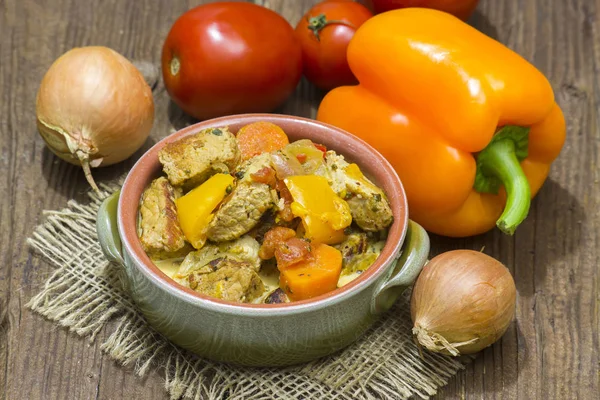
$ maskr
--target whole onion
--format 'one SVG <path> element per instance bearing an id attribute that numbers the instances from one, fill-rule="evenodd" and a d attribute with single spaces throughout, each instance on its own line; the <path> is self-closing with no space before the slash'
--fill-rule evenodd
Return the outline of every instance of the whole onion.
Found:
<path id="1" fill-rule="evenodd" d="M 457 250 L 444 253 L 432 259 L 424 268 L 414 286 L 411 301 L 411 315 L 414 325 L 412 332 L 418 343 L 431 351 L 454 355 L 475 353 L 491 345 L 503 335 L 513 318 L 515 310 L 516 290 L 513 278 L 507 268 L 497 260 L 480 252 L 468 250 Z"/>
<path id="2" fill-rule="evenodd" d="M 94 189 L 98 189 L 92 177 L 90 167 L 106 166 L 125 160 L 141 147 L 147 138 L 153 125 L 154 113 L 154 105 L 151 90 L 141 74 L 132 63 L 116 52 L 106 47 L 83 47 L 70 50 L 55 61 L 45 75 L 37 94 L 36 105 L 37 125 L 41 135 L 52 152 L 64 160 L 83 167 L 87 180 Z"/>

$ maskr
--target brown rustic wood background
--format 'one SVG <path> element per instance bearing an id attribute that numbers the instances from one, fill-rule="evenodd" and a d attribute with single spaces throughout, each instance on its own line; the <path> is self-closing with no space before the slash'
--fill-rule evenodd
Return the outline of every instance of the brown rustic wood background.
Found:
<path id="1" fill-rule="evenodd" d="M 554 165 L 550 178 L 533 204 L 530 216 L 513 238 L 494 232 L 464 241 L 432 237 L 434 254 L 453 248 L 482 249 L 508 265 L 516 280 L 518 290 L 517 319 L 500 342 L 480 354 L 478 358 L 438 393 L 438 399 L 514 399 L 594 399 L 599 397 L 599 288 L 600 234 L 599 133 L 600 0 L 483 0 L 470 23 L 515 50 L 547 74 L 568 120 L 568 138 L 563 153 Z M 146 60 L 158 65 L 162 43 L 177 16 L 202 1 L 136 0 L 51 0 L 0 0 L 0 192 L 2 196 L 0 207 L 0 399 L 165 399 L 162 376 L 155 374 L 142 381 L 101 354 L 97 343 L 90 344 L 23 308 L 51 272 L 49 265 L 32 256 L 25 242 L 36 224 L 42 222 L 42 210 L 61 208 L 69 198 L 84 200 L 88 187 L 80 170 L 57 159 L 48 151 L 36 131 L 34 101 L 39 82 L 52 61 L 72 47 L 92 44 L 109 46 L 132 60 Z M 170 103 L 161 81 L 155 89 L 156 119 L 151 139 L 136 156 L 120 165 L 94 172 L 98 181 L 106 181 L 125 172 L 144 149 L 169 133 L 172 126 L 179 127 L 192 122 Z M 321 94 L 304 81 L 281 112 L 304 116 L 314 116 Z M 264 2 L 294 24 L 315 0 L 272 0 Z"/>

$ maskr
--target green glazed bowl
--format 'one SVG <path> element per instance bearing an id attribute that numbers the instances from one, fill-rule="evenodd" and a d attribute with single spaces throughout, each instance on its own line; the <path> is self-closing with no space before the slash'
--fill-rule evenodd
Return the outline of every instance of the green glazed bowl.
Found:
<path id="1" fill-rule="evenodd" d="M 409 220 L 406 198 L 401 182 L 390 164 L 375 150 L 363 141 L 344 131 L 326 124 L 303 118 L 269 114 L 247 114 L 209 120 L 185 128 L 160 141 L 141 157 L 129 173 L 120 192 L 106 199 L 99 210 L 97 228 L 100 244 L 107 258 L 121 266 L 131 295 L 149 323 L 159 332 L 176 344 L 208 359 L 241 365 L 258 366 L 281 366 L 306 362 L 336 352 L 358 339 L 380 315 L 389 309 L 403 291 L 414 283 L 427 259 L 429 251 L 429 239 L 423 228 Z M 359 277 L 343 287 L 313 299 L 283 304 L 238 304 L 205 296 L 175 283 L 156 267 L 143 250 L 136 231 L 138 204 L 144 189 L 162 171 L 157 154 L 164 145 L 205 128 L 228 125 L 235 133 L 241 126 L 258 121 L 269 121 L 282 127 L 292 141 L 305 138 L 324 145 L 343 155 L 351 162 L 356 162 L 367 176 L 385 190 L 395 217 L 384 249 L 374 264 Z"/>

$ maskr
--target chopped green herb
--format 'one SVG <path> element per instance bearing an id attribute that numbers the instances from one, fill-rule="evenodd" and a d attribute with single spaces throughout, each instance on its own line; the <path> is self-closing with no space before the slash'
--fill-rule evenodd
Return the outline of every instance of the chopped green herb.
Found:
<path id="1" fill-rule="evenodd" d="M 338 166 L 335 164 L 332 164 L 331 168 L 334 172 L 335 171 L 338 169 Z"/>
<path id="2" fill-rule="evenodd" d="M 244 171 L 238 171 L 236 172 L 235 173 L 235 177 L 238 179 L 242 179 L 244 176 Z"/>
<path id="3" fill-rule="evenodd" d="M 226 193 L 229 194 L 231 193 L 233 189 L 232 185 L 228 185 L 226 189 Z"/>
<path id="4" fill-rule="evenodd" d="M 212 134 L 217 136 L 221 136 L 222 135 L 222 131 L 223 130 L 216 128 L 212 130 Z"/>
<path id="5" fill-rule="evenodd" d="M 374 197 L 375 201 L 379 202 L 383 199 L 382 198 L 381 194 L 378 193 L 374 195 Z"/>

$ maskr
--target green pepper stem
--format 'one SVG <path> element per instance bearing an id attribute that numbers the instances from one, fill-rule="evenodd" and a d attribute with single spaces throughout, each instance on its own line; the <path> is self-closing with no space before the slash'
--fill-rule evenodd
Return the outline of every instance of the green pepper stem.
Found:
<path id="1" fill-rule="evenodd" d="M 477 161 L 478 167 L 484 175 L 496 177 L 502 184 L 505 188 L 507 195 L 506 205 L 504 211 L 498 220 L 497 225 L 499 229 L 508 234 L 513 235 L 517 227 L 527 216 L 530 207 L 531 195 L 529 183 L 521 167 L 516 154 L 515 142 L 507 137 L 506 139 L 494 141 L 480 153 Z"/>

